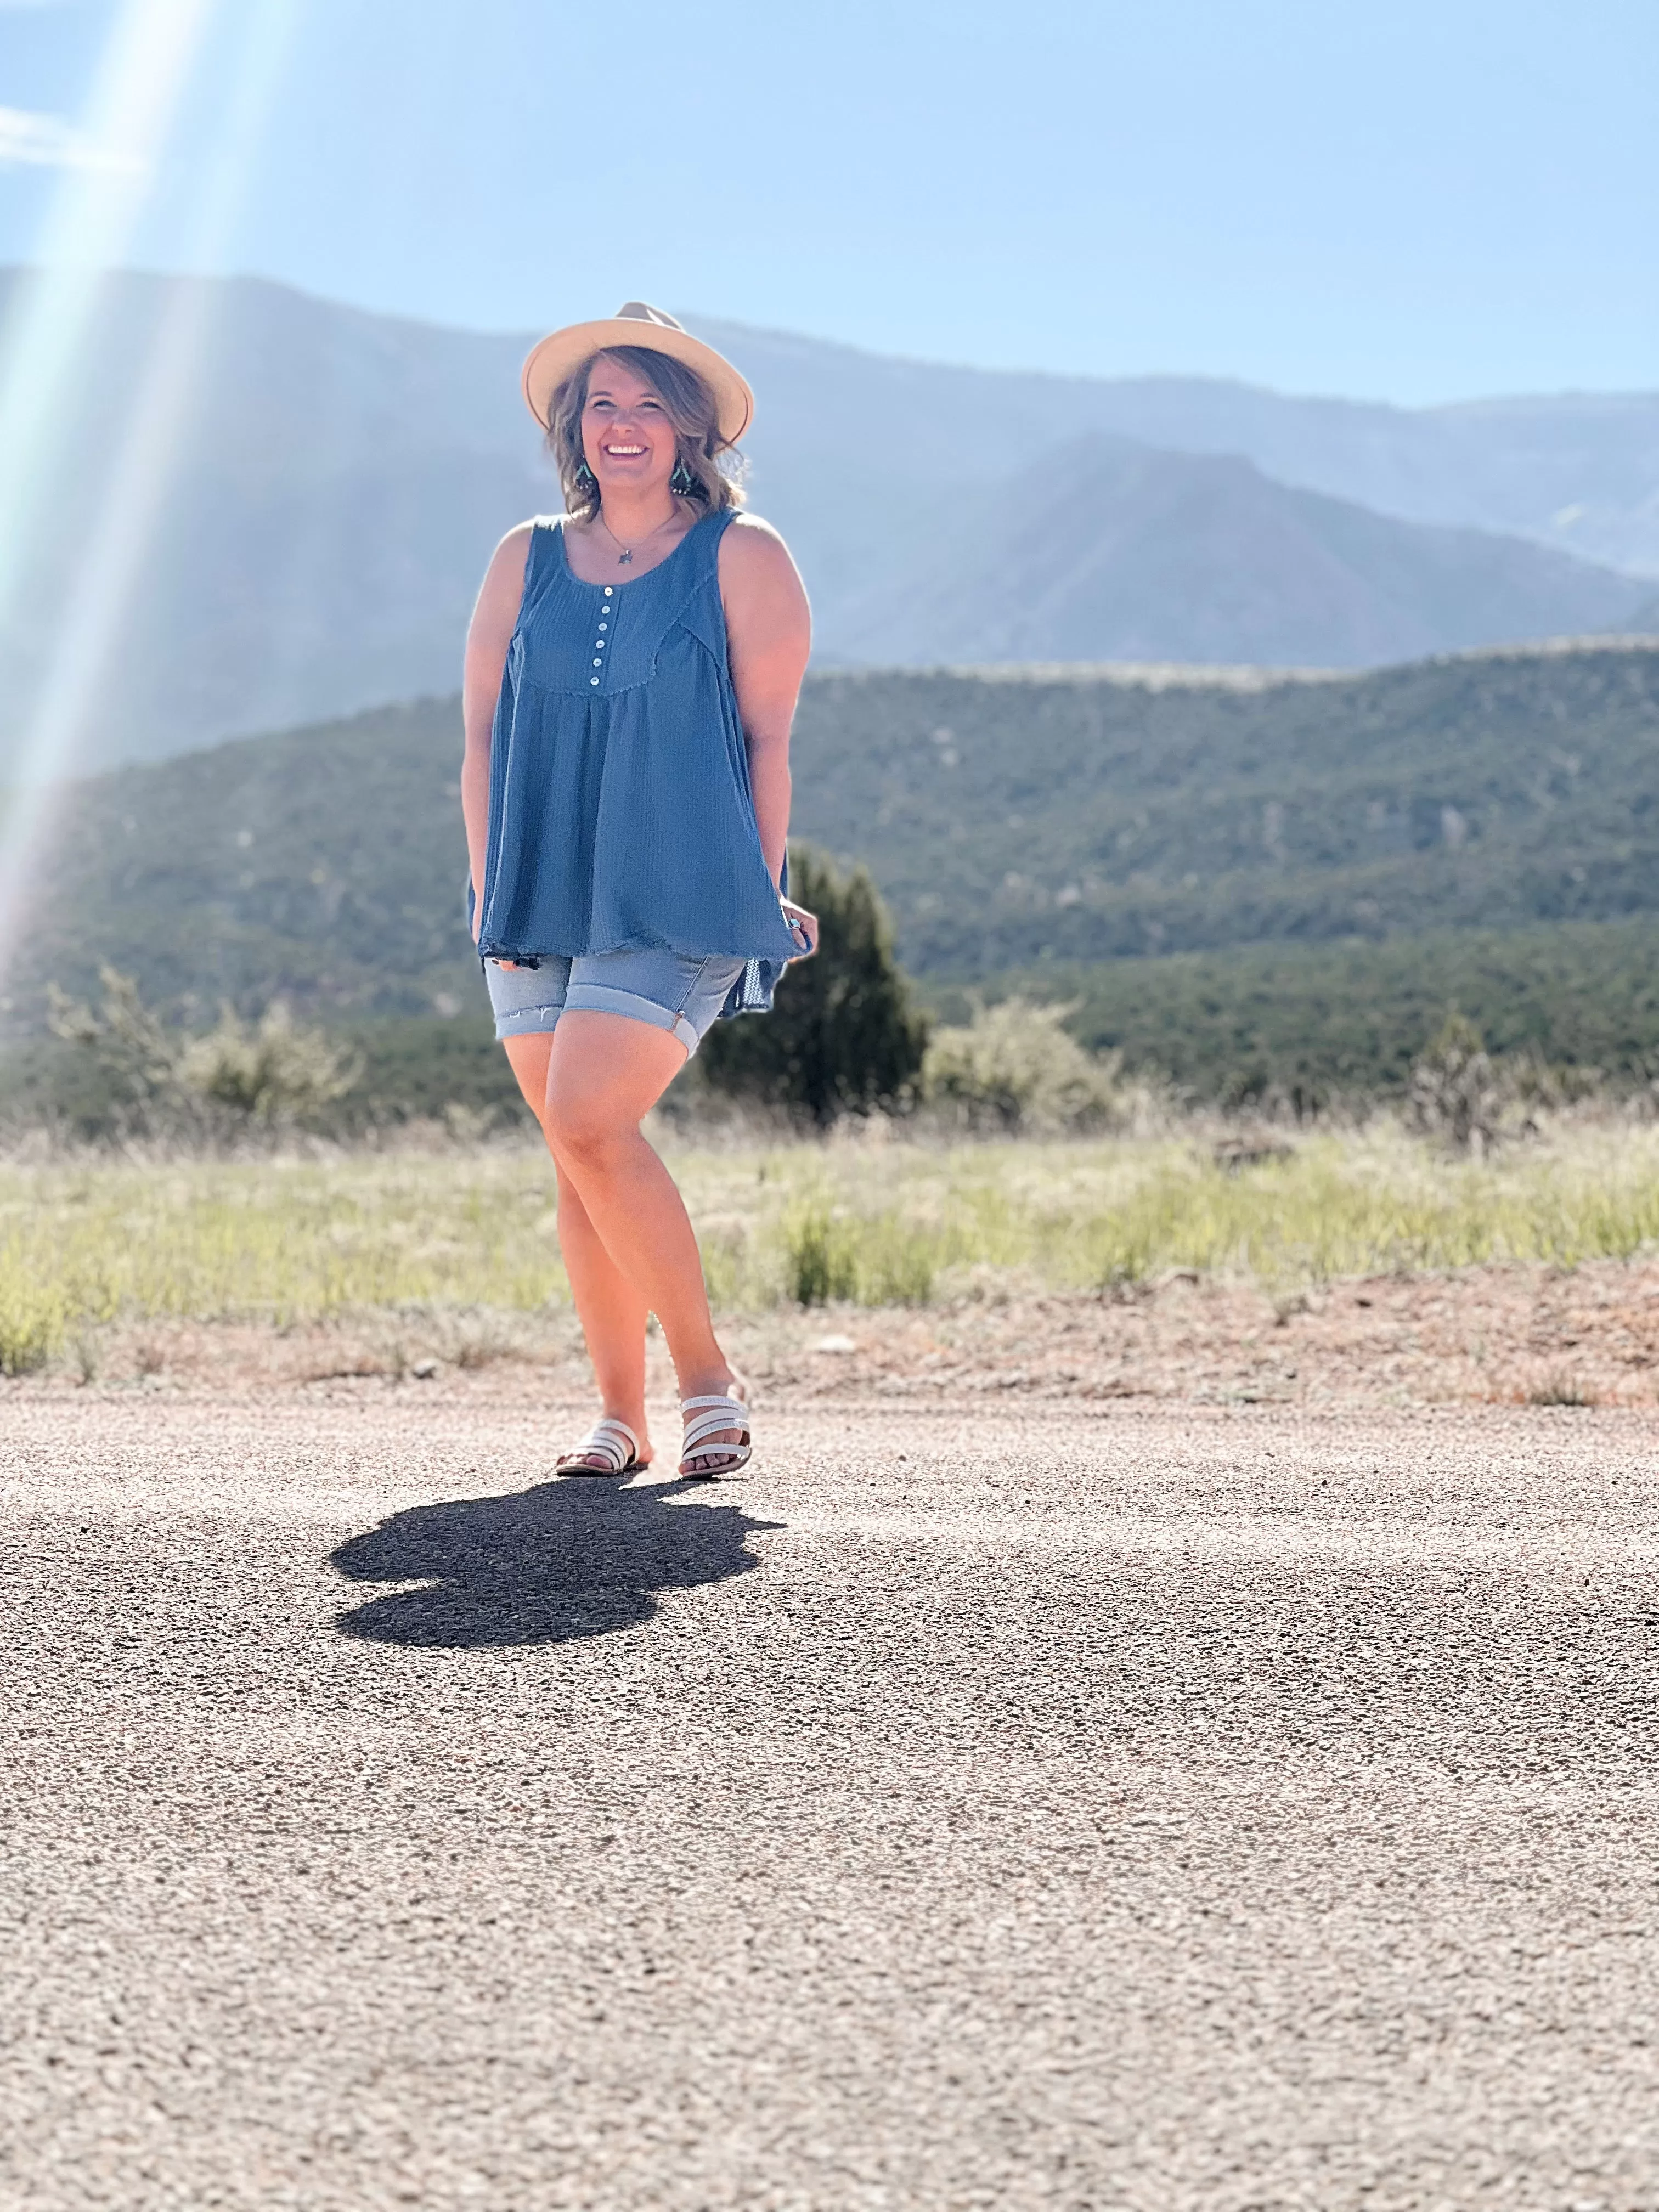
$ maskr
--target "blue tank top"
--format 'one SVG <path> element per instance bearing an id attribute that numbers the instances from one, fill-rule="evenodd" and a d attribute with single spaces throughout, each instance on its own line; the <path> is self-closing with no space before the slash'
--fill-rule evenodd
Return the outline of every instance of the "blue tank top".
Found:
<path id="1" fill-rule="evenodd" d="M 562 518 L 532 525 L 523 592 L 493 725 L 489 829 L 478 950 L 484 956 L 521 961 L 647 949 L 743 958 L 747 964 L 722 1013 L 765 1011 L 794 946 L 761 848 L 729 659 L 716 561 L 732 512 L 704 516 L 660 563 L 635 580 L 590 585 L 574 576 L 566 554 Z"/>

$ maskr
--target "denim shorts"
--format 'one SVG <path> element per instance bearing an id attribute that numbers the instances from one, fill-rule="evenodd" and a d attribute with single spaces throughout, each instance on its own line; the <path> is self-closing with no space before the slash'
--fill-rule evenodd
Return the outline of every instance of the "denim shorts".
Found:
<path id="1" fill-rule="evenodd" d="M 553 1030 L 560 1014 L 567 1010 L 605 1012 L 636 1019 L 673 1034 L 691 1055 L 716 1019 L 746 964 L 742 957 L 690 956 L 653 949 L 576 957 L 543 956 L 538 967 L 506 969 L 492 959 L 483 963 L 495 1019 L 496 1039 Z"/>

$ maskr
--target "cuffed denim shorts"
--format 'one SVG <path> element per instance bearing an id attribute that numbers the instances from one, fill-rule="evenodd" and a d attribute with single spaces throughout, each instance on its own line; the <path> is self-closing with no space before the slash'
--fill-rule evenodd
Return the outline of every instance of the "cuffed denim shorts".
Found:
<path id="1" fill-rule="evenodd" d="M 492 959 L 483 963 L 495 1015 L 496 1039 L 552 1030 L 563 1011 L 594 1011 L 636 1019 L 674 1034 L 691 1055 L 717 1018 L 745 964 L 742 957 L 688 956 L 654 949 L 576 957 L 543 956 L 538 967 L 505 969 Z"/>

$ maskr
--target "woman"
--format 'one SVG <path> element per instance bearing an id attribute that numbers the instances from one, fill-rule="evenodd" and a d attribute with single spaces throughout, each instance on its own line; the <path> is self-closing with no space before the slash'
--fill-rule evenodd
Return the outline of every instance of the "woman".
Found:
<path id="1" fill-rule="evenodd" d="M 602 1419 L 557 1464 L 568 1474 L 628 1474 L 651 1462 L 644 1406 L 646 1316 L 656 1313 L 677 1371 L 685 1423 L 680 1473 L 710 1479 L 746 1462 L 752 1437 L 741 1386 L 714 1339 L 696 1240 L 678 1192 L 639 1125 L 716 1018 L 767 1009 L 784 964 L 816 949 L 817 921 L 784 896 L 791 723 L 811 642 L 808 602 L 787 549 L 767 524 L 738 512 L 742 495 L 722 461 L 752 419 L 753 395 L 733 368 L 659 310 L 629 302 L 613 319 L 556 331 L 530 354 L 523 386 L 559 468 L 568 513 L 511 531 L 492 556 L 468 635 L 462 798 L 471 863 L 472 921 L 502 1043 L 556 1164 L 560 1242 L 602 1399 Z"/>

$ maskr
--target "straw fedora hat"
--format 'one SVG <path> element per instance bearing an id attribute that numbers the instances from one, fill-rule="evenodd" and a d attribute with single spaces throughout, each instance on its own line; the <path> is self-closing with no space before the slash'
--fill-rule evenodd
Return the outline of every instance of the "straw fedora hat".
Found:
<path id="1" fill-rule="evenodd" d="M 550 415 L 552 398 L 559 386 L 585 361 L 599 352 L 619 346 L 645 347 L 670 356 L 700 374 L 715 398 L 720 435 L 728 444 L 735 444 L 754 419 L 754 396 L 745 380 L 715 349 L 689 334 L 677 320 L 664 311 L 637 301 L 624 303 L 611 318 L 570 325 L 548 335 L 533 348 L 524 364 L 521 382 L 527 405 L 544 430 L 550 428 Z"/>

